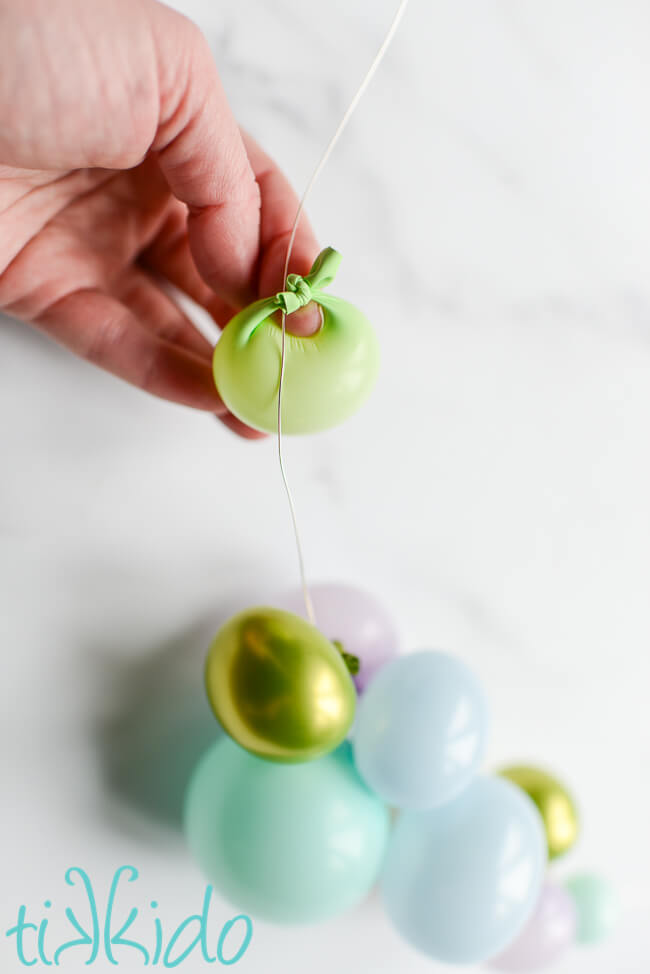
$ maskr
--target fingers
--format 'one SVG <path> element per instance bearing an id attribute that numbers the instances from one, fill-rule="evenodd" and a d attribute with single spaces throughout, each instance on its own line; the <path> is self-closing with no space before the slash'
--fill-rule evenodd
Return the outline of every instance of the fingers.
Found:
<path id="1" fill-rule="evenodd" d="M 172 200 L 167 219 L 155 239 L 139 256 L 139 263 L 164 278 L 208 312 L 216 323 L 223 327 L 235 313 L 236 309 L 226 303 L 211 289 L 198 272 L 191 250 L 187 233 L 187 208 L 180 202 Z"/>
<path id="2" fill-rule="evenodd" d="M 213 292 L 198 272 L 190 247 L 186 226 L 187 208 L 179 201 L 172 201 L 166 220 L 156 238 L 139 256 L 140 263 L 157 274 L 162 276 L 206 310 L 222 328 L 238 310 Z M 274 242 L 273 228 L 278 226 L 278 220 L 269 212 L 267 220 L 265 214 L 262 221 L 269 229 L 266 239 L 277 249 L 270 262 L 262 252 L 263 271 L 266 283 L 255 296 L 264 296 L 282 289 L 284 264 L 289 233 L 275 238 L 283 247 Z M 307 220 L 303 220 L 298 231 L 291 266 L 291 271 L 306 273 L 311 266 L 317 245 Z M 320 311 L 316 305 L 306 308 L 287 317 L 287 330 L 298 335 L 308 335 L 317 330 L 321 322 Z M 293 221 L 297 201 L 286 181 L 280 176 L 280 180 L 263 182 L 264 199 L 267 193 L 271 210 L 278 212 L 272 189 L 279 184 L 286 198 L 291 201 L 288 208 L 288 219 Z M 250 140 L 255 150 L 254 162 L 262 164 L 271 162 Z M 263 203 L 262 213 L 266 214 L 266 207 Z"/>
<path id="3" fill-rule="evenodd" d="M 208 362 L 212 361 L 213 347 L 210 343 L 192 323 L 190 319 L 169 295 L 164 292 L 156 281 L 147 272 L 136 267 L 132 267 L 126 272 L 113 290 L 114 296 L 124 304 L 141 324 L 160 339 L 178 346 L 203 358 Z"/>
<path id="4" fill-rule="evenodd" d="M 274 162 L 247 133 L 242 133 L 245 147 L 260 190 L 261 204 L 260 243 L 260 262 L 258 272 L 258 295 L 264 296 L 284 290 L 284 268 L 289 241 L 299 202 L 290 184 Z M 292 250 L 289 273 L 307 274 L 319 250 L 317 241 L 307 218 L 303 212 L 298 225 Z M 288 331 L 300 335 L 311 334 L 320 328 L 321 318 L 319 309 L 312 304 L 287 317 L 286 326 Z"/>
<path id="5" fill-rule="evenodd" d="M 160 91 L 160 123 L 153 147 L 173 195 L 188 206 L 188 244 L 201 277 L 219 297 L 226 309 L 242 307 L 259 296 L 271 294 L 283 288 L 283 268 L 298 201 L 290 185 L 272 160 L 259 147 L 251 137 L 241 134 L 231 113 L 208 46 L 198 28 L 166 7 L 159 7 L 154 28 L 157 44 Z M 319 249 L 307 220 L 302 216 L 296 235 L 289 271 L 307 273 Z M 311 334 L 321 326 L 320 311 L 310 306 L 287 318 L 287 329 L 298 334 Z M 185 279 L 184 289 L 197 286 L 188 278 L 186 245 L 178 242 L 174 261 L 166 255 L 167 272 Z M 174 29 L 169 31 L 167 20 L 174 17 Z M 209 306 L 206 294 L 200 303 Z"/>
<path id="6" fill-rule="evenodd" d="M 258 256 L 260 193 L 236 123 L 231 113 L 206 40 L 194 24 L 162 5 L 152 6 L 152 27 L 156 41 L 160 97 L 160 121 L 153 147 L 172 193 L 189 207 L 188 233 L 193 255 L 200 274 L 213 290 L 234 307 L 242 307 L 254 298 L 255 270 Z"/>
<path id="7" fill-rule="evenodd" d="M 241 132 L 251 166 L 260 189 L 261 210 L 260 229 L 260 244 L 261 258 L 258 276 L 258 292 L 262 297 L 283 289 L 283 271 L 289 239 L 299 204 L 298 198 L 290 184 L 275 163 L 247 133 Z M 289 271 L 306 275 L 318 253 L 319 247 L 306 215 L 302 213 L 295 237 Z"/>
<path id="8" fill-rule="evenodd" d="M 222 418 L 230 414 L 215 389 L 210 360 L 171 343 L 143 327 L 130 309 L 113 297 L 95 290 L 79 290 L 59 300 L 40 316 L 35 325 L 78 355 L 145 391 L 165 399 L 198 409 L 213 412 Z"/>
<path id="9" fill-rule="evenodd" d="M 213 413 L 229 430 L 246 439 L 264 438 L 264 434 L 250 428 L 231 414 L 215 389 L 210 358 L 164 339 L 156 321 L 147 317 L 157 308 L 161 315 L 166 316 L 167 326 L 183 340 L 191 340 L 172 313 L 168 305 L 158 300 L 141 281 L 137 285 L 126 289 L 134 305 L 143 308 L 149 328 L 143 327 L 133 311 L 114 297 L 95 290 L 83 290 L 72 293 L 52 305 L 34 324 L 52 338 L 78 355 L 149 393 L 170 401 Z"/>

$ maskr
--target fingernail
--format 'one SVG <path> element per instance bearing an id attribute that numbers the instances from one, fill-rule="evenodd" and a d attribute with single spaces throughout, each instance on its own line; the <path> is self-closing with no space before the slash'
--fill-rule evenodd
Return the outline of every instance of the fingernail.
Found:
<path id="1" fill-rule="evenodd" d="M 288 315 L 286 319 L 286 331 L 299 337 L 308 337 L 318 332 L 322 324 L 322 312 L 320 306 L 312 301 L 304 307 Z"/>

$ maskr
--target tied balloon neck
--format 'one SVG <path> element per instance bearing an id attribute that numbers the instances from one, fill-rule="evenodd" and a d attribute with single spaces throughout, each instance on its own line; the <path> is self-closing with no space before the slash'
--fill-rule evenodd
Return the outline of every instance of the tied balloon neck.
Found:
<path id="1" fill-rule="evenodd" d="M 360 658 L 345 651 L 342 643 L 338 640 L 332 640 L 332 642 L 342 657 L 345 664 L 351 676 L 355 676 L 359 673 L 360 667 Z"/>
<path id="2" fill-rule="evenodd" d="M 314 300 L 318 301 L 318 297 L 321 291 L 333 281 L 341 261 L 341 254 L 329 247 L 323 250 L 315 260 L 309 273 L 304 276 L 293 274 L 287 275 L 285 290 L 275 295 L 275 302 L 278 308 L 286 314 L 290 314 Z"/>

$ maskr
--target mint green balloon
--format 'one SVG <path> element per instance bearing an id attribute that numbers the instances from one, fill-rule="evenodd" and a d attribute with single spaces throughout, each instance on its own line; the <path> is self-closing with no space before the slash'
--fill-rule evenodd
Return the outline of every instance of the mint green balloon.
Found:
<path id="1" fill-rule="evenodd" d="M 573 900 L 576 908 L 577 917 L 576 940 L 579 944 L 594 944 L 605 940 L 612 932 L 617 922 L 619 909 L 616 895 L 612 884 L 603 877 L 588 873 L 583 873 L 574 876 L 566 882 L 566 888 Z"/>
<path id="2" fill-rule="evenodd" d="M 236 907 L 255 918 L 281 923 L 302 923 L 320 921 L 351 908 L 366 896 L 378 877 L 389 833 L 389 812 L 385 805 L 363 784 L 352 763 L 350 747 L 346 744 L 324 757 L 307 763 L 287 765 L 269 762 L 254 756 L 224 735 L 200 759 L 188 787 L 185 808 L 185 828 L 190 850 L 215 889 Z"/>
<path id="3" fill-rule="evenodd" d="M 277 313 L 284 309 L 288 315 L 312 300 L 322 308 L 323 322 L 318 332 L 308 338 L 285 333 L 285 370 L 282 392 L 282 431 L 289 434 L 312 433 L 338 425 L 358 410 L 373 389 L 379 369 L 379 344 L 370 322 L 356 307 L 341 299 L 324 293 L 322 289 L 332 282 L 342 256 L 328 247 L 319 255 L 308 276 L 289 275 L 286 291 L 256 302 L 239 312 L 226 326 L 215 348 L 213 360 L 213 373 L 218 392 L 232 413 L 251 427 L 268 432 L 277 431 L 278 392 L 281 360 L 282 332 Z"/>

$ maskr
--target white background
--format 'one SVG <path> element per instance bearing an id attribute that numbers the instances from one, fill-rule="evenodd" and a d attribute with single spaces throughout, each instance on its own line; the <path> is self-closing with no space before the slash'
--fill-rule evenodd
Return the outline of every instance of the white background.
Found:
<path id="1" fill-rule="evenodd" d="M 321 240 L 345 255 L 335 291 L 363 308 L 377 327 L 385 355 L 381 381 L 371 402 L 348 424 L 327 434 L 286 442 L 287 464 L 298 507 L 310 577 L 359 583 L 384 598 L 399 622 L 406 648 L 434 646 L 457 652 L 480 673 L 493 705 L 489 765 L 520 759 L 545 764 L 570 782 L 583 810 L 581 846 L 558 869 L 562 876 L 584 866 L 601 871 L 615 882 L 625 911 L 617 937 L 604 947 L 573 952 L 556 974 L 642 974 L 650 962 L 649 902 L 650 432 L 650 7 L 642 0 L 413 1 L 397 40 L 316 190 L 309 210 Z M 235 606 L 255 603 L 275 586 L 296 583 L 296 557 L 273 444 L 239 442 L 210 418 L 144 396 L 73 358 L 22 325 L 0 322 L 0 440 L 1 832 L 0 913 L 3 934 L 24 902 L 40 918 L 49 895 L 54 928 L 78 893 L 63 886 L 66 867 L 85 866 L 103 899 L 114 868 L 132 861 L 142 872 L 130 901 L 144 911 L 153 896 L 168 929 L 201 906 L 204 883 L 173 827 L 185 773 L 213 731 L 200 687 L 203 651 L 218 621 Z M 302 188 L 393 15 L 389 0 L 229 0 L 178 4 L 206 28 L 235 112 Z M 374 901 L 323 928 L 284 929 L 258 924 L 241 972 L 421 974 L 439 969 L 400 942 Z M 3 970 L 19 969 L 2 935 Z M 232 915 L 231 907 L 215 905 L 215 923 Z M 82 952 L 61 969 L 84 970 Z M 205 970 L 197 959 L 181 969 Z"/>

